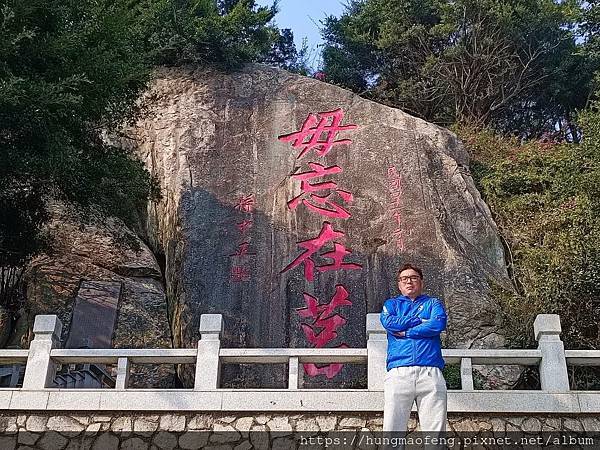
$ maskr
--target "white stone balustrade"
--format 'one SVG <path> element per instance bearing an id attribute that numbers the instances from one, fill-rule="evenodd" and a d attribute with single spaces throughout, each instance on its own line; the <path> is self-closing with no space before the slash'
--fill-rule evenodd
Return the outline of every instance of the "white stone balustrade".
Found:
<path id="1" fill-rule="evenodd" d="M 386 369 L 387 339 L 386 332 L 381 323 L 378 314 L 367 314 L 366 330 L 367 336 L 367 347 L 368 361 L 367 365 L 368 377 L 368 389 L 373 390 L 382 390 Z"/>
<path id="2" fill-rule="evenodd" d="M 56 366 L 50 355 L 52 349 L 60 347 L 60 336 L 62 329 L 62 324 L 57 316 L 49 315 L 39 315 L 35 317 L 33 330 L 34 334 L 34 338 L 30 345 L 25 372 L 23 384 L 23 389 L 43 389 L 51 383 L 55 376 Z"/>
<path id="3" fill-rule="evenodd" d="M 383 382 L 387 342 L 386 333 L 380 323 L 378 314 L 367 314 L 367 348 L 265 348 L 229 349 L 220 347 L 224 323 L 220 314 L 210 314 L 201 316 L 198 348 L 186 349 L 61 349 L 59 339 L 62 325 L 56 316 L 37 316 L 34 325 L 35 336 L 29 350 L 0 350 L 0 364 L 26 364 L 23 389 L 0 388 L 0 410 L 34 410 L 227 411 L 381 411 L 383 406 Z M 449 390 L 449 412 L 493 413 L 600 413 L 600 391 L 570 391 L 566 365 L 600 365 L 600 350 L 565 350 L 560 337 L 560 321 L 558 315 L 539 315 L 533 324 L 538 349 L 443 349 L 443 356 L 448 364 L 460 365 L 461 390 Z M 541 390 L 517 391 L 474 390 L 472 365 L 497 365 L 501 364 L 539 366 Z M 289 368 L 287 389 L 224 389 L 219 387 L 221 364 L 266 364 L 287 363 Z M 130 364 L 197 364 L 194 389 L 128 389 Z M 302 389 L 304 363 L 350 363 L 367 365 L 367 389 Z M 117 364 L 116 389 L 62 389 L 50 388 L 58 364 Z"/>
<path id="4" fill-rule="evenodd" d="M 569 383 L 567 370 L 566 357 L 563 343 L 560 338 L 561 328 L 559 315 L 550 314 L 539 314 L 534 321 L 534 330 L 535 338 L 538 342 L 538 348 L 541 353 L 540 370 L 540 381 L 542 390 L 561 392 L 569 390 Z"/>
<path id="5" fill-rule="evenodd" d="M 205 314 L 201 316 L 199 329 L 201 337 L 198 343 L 194 390 L 209 390 L 218 388 L 221 364 L 220 355 L 220 337 L 223 330 L 223 322 L 221 314 Z"/>

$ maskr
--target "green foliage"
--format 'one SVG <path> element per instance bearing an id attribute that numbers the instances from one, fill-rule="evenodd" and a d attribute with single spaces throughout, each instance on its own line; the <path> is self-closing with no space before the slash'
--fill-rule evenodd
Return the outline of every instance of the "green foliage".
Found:
<path id="1" fill-rule="evenodd" d="M 443 375 L 446 382 L 447 388 L 448 389 L 456 390 L 461 389 L 461 381 L 460 366 L 454 365 L 446 365 L 443 370 Z"/>
<path id="2" fill-rule="evenodd" d="M 99 128 L 111 129 L 135 111 L 134 102 L 149 76 L 149 69 L 140 50 L 139 35 L 129 25 L 135 21 L 135 11 L 121 3 L 94 1 L 62 1 L 32 0 L 27 2 L 3 1 L 0 6 L 0 207 L 0 265 L 17 265 L 36 252 L 44 242 L 40 227 L 47 218 L 46 201 L 52 197 L 88 205 L 94 203 L 131 223 L 131 213 L 156 194 L 155 185 L 141 164 L 123 152 L 105 145 L 99 138 Z"/>
<path id="3" fill-rule="evenodd" d="M 152 61 L 157 64 L 176 65 L 188 63 L 213 64 L 226 69 L 235 68 L 246 62 L 257 61 L 286 68 L 294 64 L 297 54 L 293 41 L 293 35 L 290 29 L 280 30 L 272 21 L 277 11 L 276 1 L 271 7 L 257 7 L 255 0 L 197 0 L 193 1 L 181 0 L 140 0 L 145 5 L 137 26 L 140 30 L 140 34 L 146 37 L 148 44 L 147 50 L 152 56 Z"/>
<path id="4" fill-rule="evenodd" d="M 532 324 L 538 313 L 560 313 L 566 345 L 570 348 L 598 348 L 600 341 L 597 319 L 600 307 L 600 111 L 589 101 L 599 81 L 593 79 L 600 66 L 600 1 L 517 0 L 509 2 L 498 0 L 353 0 L 340 18 L 327 18 L 323 34 L 326 44 L 323 55 L 327 79 L 369 97 L 434 122 L 454 126 L 472 154 L 471 169 L 479 188 L 491 208 L 505 243 L 510 274 L 517 293 L 494 287 L 495 297 L 500 299 L 514 346 L 533 346 Z M 580 372 L 573 377 L 583 387 L 597 381 L 598 377 Z M 456 374 L 448 369 L 450 384 L 457 382 Z M 521 382 L 532 385 L 526 375 Z"/>
<path id="5" fill-rule="evenodd" d="M 598 60 L 600 57 L 600 0 L 592 0 L 590 1 L 586 1 L 581 16 L 581 33 L 582 37 L 585 41 L 584 50 L 588 55 Z"/>
<path id="6" fill-rule="evenodd" d="M 488 131 L 478 132 L 468 128 L 458 128 L 459 135 L 464 139 L 476 161 L 474 176 L 485 200 L 490 205 L 501 233 L 509 245 L 509 268 L 517 288 L 517 294 L 496 288 L 496 293 L 507 316 L 507 324 L 512 327 L 513 344 L 520 346 L 533 344 L 532 326 L 535 315 L 542 313 L 555 313 L 561 316 L 564 339 L 568 348 L 598 348 L 600 341 L 597 319 L 600 308 L 600 114 L 595 106 L 579 115 L 579 123 L 584 137 L 581 143 L 559 144 L 532 142 L 521 144 L 514 139 L 501 138 Z"/>
<path id="7" fill-rule="evenodd" d="M 125 121 L 137 117 L 136 100 L 146 85 L 153 65 L 186 63 L 217 64 L 225 68 L 232 68 L 249 61 L 260 61 L 291 68 L 297 63 L 297 55 L 290 30 L 279 31 L 271 22 L 277 6 L 258 8 L 253 0 L 129 0 L 118 2 L 107 0 L 0 0 L 0 266 L 18 266 L 45 247 L 46 240 L 41 230 L 48 217 L 47 200 L 58 199 L 122 218 L 127 224 L 132 225 L 148 200 L 159 198 L 157 183 L 133 155 L 109 145 L 101 139 L 101 131 L 113 131 Z"/>
<path id="8" fill-rule="evenodd" d="M 328 79 L 374 99 L 403 109 L 430 121 L 447 125 L 455 122 L 494 126 L 498 130 L 527 137 L 554 131 L 557 121 L 564 129 L 562 133 L 572 139 L 576 137 L 571 118 L 573 111 L 584 106 L 591 91 L 591 75 L 598 65 L 578 50 L 577 24 L 581 22 L 582 8 L 572 1 L 558 3 L 551 0 L 521 0 L 510 2 L 498 0 L 460 0 L 453 2 L 438 0 L 365 0 L 351 2 L 345 14 L 338 18 L 327 18 L 323 35 L 327 44 L 323 54 Z"/>

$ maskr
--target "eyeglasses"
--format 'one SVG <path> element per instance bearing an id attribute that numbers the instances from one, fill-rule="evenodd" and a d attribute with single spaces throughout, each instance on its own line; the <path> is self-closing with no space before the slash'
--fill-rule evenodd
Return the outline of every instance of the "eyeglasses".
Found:
<path id="1" fill-rule="evenodd" d="M 419 276 L 402 276 L 398 279 L 403 283 L 405 283 L 409 281 L 409 280 L 412 282 L 416 282 L 420 280 L 422 278 Z"/>

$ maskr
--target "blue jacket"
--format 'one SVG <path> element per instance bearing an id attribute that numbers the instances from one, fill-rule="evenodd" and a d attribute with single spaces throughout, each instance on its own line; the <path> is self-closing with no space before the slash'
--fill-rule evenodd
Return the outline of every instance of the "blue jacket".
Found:
<path id="1" fill-rule="evenodd" d="M 441 369 L 445 366 L 442 356 L 440 334 L 446 328 L 447 316 L 443 305 L 440 300 L 426 295 L 420 295 L 413 302 L 410 298 L 403 296 L 394 297 L 385 301 L 380 318 L 382 325 L 387 331 L 388 346 L 387 351 L 387 371 L 394 367 L 409 366 L 433 366 Z M 398 337 L 393 334 L 402 331 L 406 332 L 404 337 Z"/>

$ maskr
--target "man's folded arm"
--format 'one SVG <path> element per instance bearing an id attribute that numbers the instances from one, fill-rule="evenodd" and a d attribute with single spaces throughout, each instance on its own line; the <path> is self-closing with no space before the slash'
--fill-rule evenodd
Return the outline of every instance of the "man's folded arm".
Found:
<path id="1" fill-rule="evenodd" d="M 432 309 L 430 319 L 427 320 L 418 325 L 407 330 L 405 336 L 409 338 L 434 337 L 439 335 L 442 331 L 446 329 L 447 317 L 445 310 L 440 301 L 436 301 Z"/>
<path id="2" fill-rule="evenodd" d="M 400 316 L 390 314 L 386 304 L 384 304 L 382 311 L 380 315 L 380 320 L 384 328 L 388 331 L 392 333 L 400 332 L 405 331 L 412 327 L 419 325 L 421 321 L 418 317 Z"/>

